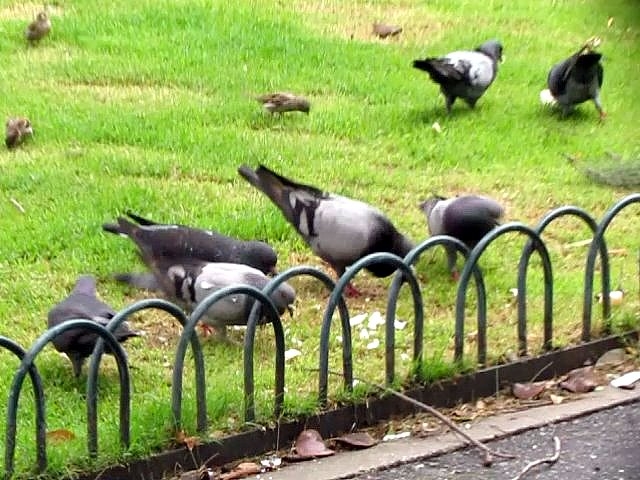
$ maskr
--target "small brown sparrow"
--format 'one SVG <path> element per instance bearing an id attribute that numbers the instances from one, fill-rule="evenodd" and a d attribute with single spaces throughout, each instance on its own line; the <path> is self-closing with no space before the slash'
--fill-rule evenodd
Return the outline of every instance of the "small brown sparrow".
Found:
<path id="1" fill-rule="evenodd" d="M 385 38 L 389 36 L 395 36 L 399 34 L 403 31 L 402 27 L 395 25 L 389 25 L 381 23 L 373 23 L 373 33 L 381 38 Z"/>
<path id="2" fill-rule="evenodd" d="M 261 103 L 262 103 L 265 110 L 270 113 L 282 113 L 292 111 L 300 111 L 308 114 L 310 109 L 310 103 L 306 98 L 289 93 L 281 92 L 276 93 L 266 94 L 255 98 Z"/>
<path id="3" fill-rule="evenodd" d="M 36 19 L 29 24 L 25 31 L 25 36 L 26 40 L 32 44 L 38 42 L 50 32 L 51 28 L 51 23 L 46 12 L 42 11 L 37 15 Z"/>
<path id="4" fill-rule="evenodd" d="M 6 123 L 5 145 L 10 149 L 17 147 L 22 143 L 27 135 L 33 135 L 33 130 L 30 122 L 27 118 L 21 117 L 17 117 L 15 118 L 9 118 Z"/>

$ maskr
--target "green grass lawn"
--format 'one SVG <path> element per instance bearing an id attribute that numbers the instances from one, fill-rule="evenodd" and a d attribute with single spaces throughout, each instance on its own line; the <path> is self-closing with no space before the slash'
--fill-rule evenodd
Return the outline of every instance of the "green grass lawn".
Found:
<path id="1" fill-rule="evenodd" d="M 102 233 L 100 225 L 128 209 L 162 222 L 175 222 L 216 229 L 231 236 L 269 240 L 279 253 L 279 270 L 302 263 L 324 267 L 270 202 L 235 173 L 239 164 L 265 164 L 287 176 L 380 206 L 416 243 L 427 238 L 426 221 L 416 205 L 433 192 L 448 195 L 470 192 L 492 195 L 507 207 L 507 219 L 534 225 L 548 210 L 570 203 L 584 208 L 597 218 L 630 191 L 594 185 L 560 155 L 598 159 L 608 150 L 629 156 L 640 152 L 640 11 L 635 0 L 584 1 L 315 1 L 208 2 L 195 0 L 113 1 L 63 0 L 50 5 L 53 32 L 36 47 L 28 49 L 21 35 L 42 4 L 0 0 L 0 49 L 3 54 L 1 116 L 25 115 L 34 123 L 35 139 L 14 151 L 0 151 L 0 334 L 29 346 L 46 329 L 46 311 L 68 293 L 79 273 L 96 273 L 101 296 L 117 309 L 145 296 L 110 281 L 111 272 L 140 269 L 132 242 Z M 146 312 L 130 322 L 148 335 L 127 342 L 133 382 L 132 448 L 123 454 L 117 443 L 117 373 L 113 359 L 105 359 L 100 379 L 100 458 L 91 465 L 86 458 L 85 374 L 76 382 L 69 362 L 48 346 L 37 361 L 46 388 L 48 429 L 72 430 L 75 440 L 49 445 L 51 477 L 149 453 L 167 446 L 171 440 L 170 383 L 174 351 L 181 328 L 164 314 Z M 502 41 L 506 58 L 496 80 L 473 111 L 459 101 L 449 117 L 437 88 L 424 73 L 411 68 L 412 59 L 473 47 L 494 36 Z M 601 123 L 591 102 L 564 120 L 541 106 L 538 97 L 551 65 L 576 51 L 592 34 L 601 37 L 605 73 L 602 100 L 609 117 Z M 287 348 L 298 348 L 303 354 L 288 363 L 286 405 L 288 415 L 314 412 L 318 376 L 306 370 L 317 367 L 320 324 L 328 293 L 312 280 L 294 280 L 299 300 L 294 318 L 285 318 Z M 575 219 L 554 223 L 544 236 L 554 261 L 556 344 L 579 342 L 586 248 L 566 245 L 590 237 L 587 229 Z M 417 266 L 425 300 L 425 371 L 438 375 L 451 369 L 455 285 L 449 278 L 442 251 L 426 254 Z M 492 362 L 516 348 L 516 310 L 508 289 L 515 286 L 517 261 L 523 239 L 514 235 L 499 239 L 482 258 L 489 300 L 489 349 Z M 242 428 L 242 348 L 205 341 L 211 438 Z M 638 326 L 638 208 L 630 208 L 614 221 L 607 239 L 612 255 L 612 286 L 626 289 L 625 303 L 613 312 L 618 324 Z M 256 354 L 256 392 L 259 421 L 270 421 L 273 386 L 273 343 L 269 328 L 259 330 Z M 301 93 L 312 99 L 311 115 L 267 116 L 251 96 L 277 90 Z M 20 403 L 16 463 L 24 479 L 35 462 L 32 398 L 26 387 Z M 351 315 L 384 310 L 389 279 L 377 280 L 363 274 L 355 280 L 365 297 L 348 301 Z M 369 351 L 357 328 L 353 329 L 355 374 L 377 382 L 383 380 L 383 347 Z M 535 259 L 530 276 L 530 343 L 533 353 L 541 347 L 541 268 Z M 186 362 L 184 417 L 188 433 L 193 434 L 195 402 L 192 362 Z M 411 368 L 412 322 L 397 338 L 399 374 L 405 377 Z M 0 351 L 0 399 L 6 398 L 18 362 Z M 404 26 L 401 36 L 381 41 L 370 35 L 371 24 L 378 19 Z M 333 328 L 331 368 L 339 367 L 339 328 Z M 403 291 L 398 317 L 411 321 L 411 301 Z M 343 398 L 339 380 L 331 379 L 330 397 Z M 467 333 L 474 330 L 473 298 L 470 294 Z M 472 362 L 475 346 L 471 335 L 466 349 Z M 0 418 L 6 418 L 6 404 L 0 400 Z M 0 420 L 0 438 L 4 444 L 5 424 Z M 242 341 L 242 331 L 234 331 L 231 338 Z"/>

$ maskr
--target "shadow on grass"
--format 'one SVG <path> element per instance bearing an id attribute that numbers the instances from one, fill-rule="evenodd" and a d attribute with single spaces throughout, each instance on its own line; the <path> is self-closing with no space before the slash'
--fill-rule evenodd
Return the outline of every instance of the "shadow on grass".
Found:
<path id="1" fill-rule="evenodd" d="M 482 110 L 482 106 L 479 105 L 472 109 L 462 102 L 456 102 L 453 107 L 450 113 L 447 113 L 444 103 L 435 103 L 425 109 L 425 108 L 418 107 L 407 110 L 407 120 L 412 123 L 423 123 L 431 126 L 435 121 L 443 122 L 449 120 L 454 120 L 457 118 L 465 118 L 469 115 L 475 115 L 478 110 Z"/>

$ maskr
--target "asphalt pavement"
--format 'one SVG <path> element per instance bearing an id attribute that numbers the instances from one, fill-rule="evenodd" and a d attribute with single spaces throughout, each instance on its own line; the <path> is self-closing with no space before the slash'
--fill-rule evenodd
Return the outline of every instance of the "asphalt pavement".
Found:
<path id="1" fill-rule="evenodd" d="M 491 449 L 518 455 L 517 459 L 500 461 L 487 468 L 481 465 L 481 456 L 478 450 L 469 448 L 432 458 L 416 461 L 400 466 L 355 476 L 353 480 L 469 480 L 473 479 L 492 480 L 514 479 L 528 463 L 554 454 L 554 435 L 560 439 L 560 453 L 557 462 L 552 465 L 541 465 L 528 472 L 523 478 L 539 480 L 636 480 L 640 479 L 640 401 L 622 406 L 615 407 L 572 420 L 543 427 L 487 443 Z"/>
<path id="2" fill-rule="evenodd" d="M 561 443 L 559 459 L 554 465 L 537 467 L 523 476 L 523 480 L 640 480 L 640 389 L 626 390 L 606 387 L 575 400 L 487 417 L 465 426 L 466 433 L 497 450 L 518 455 L 518 459 L 495 461 L 491 467 L 482 467 L 482 456 L 478 449 L 470 447 L 455 434 L 450 433 L 424 438 L 411 437 L 389 442 L 383 442 L 369 449 L 339 453 L 330 457 L 289 465 L 278 471 L 261 474 L 254 478 L 265 480 L 334 480 L 350 478 L 362 480 L 512 480 L 531 461 L 551 456 L 554 452 L 553 436 L 559 436 Z"/>

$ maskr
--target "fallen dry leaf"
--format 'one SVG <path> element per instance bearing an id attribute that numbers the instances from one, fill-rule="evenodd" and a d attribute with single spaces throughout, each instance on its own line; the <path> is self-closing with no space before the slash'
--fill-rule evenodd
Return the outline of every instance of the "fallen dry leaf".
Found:
<path id="1" fill-rule="evenodd" d="M 609 17 L 608 21 L 607 22 L 607 27 L 610 29 L 614 22 L 614 17 Z"/>
<path id="2" fill-rule="evenodd" d="M 564 381 L 559 384 L 561 388 L 574 393 L 585 393 L 594 390 L 598 385 L 595 375 L 593 366 L 587 366 L 570 371 Z"/>
<path id="3" fill-rule="evenodd" d="M 200 445 L 200 438 L 196 436 L 187 436 L 183 430 L 180 430 L 176 435 L 175 439 L 178 444 L 184 444 L 191 452 L 196 446 Z"/>
<path id="4" fill-rule="evenodd" d="M 261 473 L 261 468 L 258 464 L 251 462 L 242 462 L 236 466 L 233 470 L 222 474 L 219 477 L 220 480 L 229 480 L 240 479 L 245 478 L 249 476 Z"/>
<path id="5" fill-rule="evenodd" d="M 286 459 L 292 461 L 300 461 L 320 457 L 333 455 L 335 451 L 327 448 L 320 434 L 315 430 L 309 429 L 307 430 L 303 430 L 297 437 L 294 447 L 296 454 L 287 456 Z"/>
<path id="6" fill-rule="evenodd" d="M 377 442 L 369 433 L 365 432 L 354 432 L 336 438 L 335 440 L 341 443 L 354 448 L 368 448 L 373 446 L 377 444 Z"/>
<path id="7" fill-rule="evenodd" d="M 542 393 L 546 388 L 548 382 L 542 381 L 540 382 L 518 383 L 514 383 L 512 387 L 512 392 L 515 397 L 522 400 L 527 400 L 532 399 L 536 397 Z"/>
<path id="8" fill-rule="evenodd" d="M 64 442 L 69 441 L 75 439 L 75 434 L 67 429 L 56 429 L 46 432 L 46 436 L 49 441 L 56 442 Z"/>

